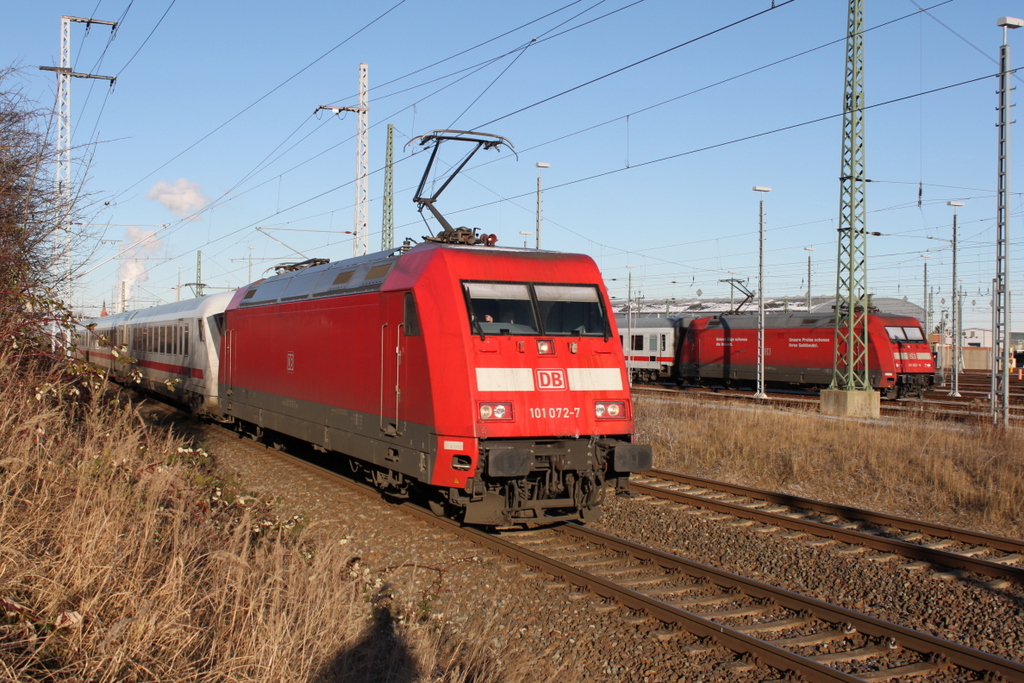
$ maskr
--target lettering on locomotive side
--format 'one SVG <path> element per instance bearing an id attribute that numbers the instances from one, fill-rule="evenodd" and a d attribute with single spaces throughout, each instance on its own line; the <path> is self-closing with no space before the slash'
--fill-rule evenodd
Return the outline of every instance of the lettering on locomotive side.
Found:
<path id="1" fill-rule="evenodd" d="M 565 371 L 561 369 L 536 369 L 536 385 L 539 390 L 566 390 L 568 387 Z"/>
<path id="2" fill-rule="evenodd" d="M 831 343 L 831 339 L 827 338 L 818 338 L 799 337 L 795 338 L 790 338 L 788 342 L 788 348 L 818 348 L 820 344 L 827 344 Z"/>
<path id="3" fill-rule="evenodd" d="M 733 338 L 716 340 L 716 346 L 722 347 L 727 346 L 731 346 L 734 344 L 741 342 L 747 342 L 749 338 L 741 337 L 731 337 Z"/>
<path id="4" fill-rule="evenodd" d="M 294 373 L 295 363 L 294 352 L 287 352 L 286 364 L 287 372 L 290 373 Z"/>

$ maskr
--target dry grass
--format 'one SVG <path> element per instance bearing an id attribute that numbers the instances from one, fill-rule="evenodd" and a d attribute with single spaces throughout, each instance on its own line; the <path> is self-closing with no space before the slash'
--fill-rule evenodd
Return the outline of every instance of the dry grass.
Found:
<path id="1" fill-rule="evenodd" d="M 638 441 L 654 445 L 656 466 L 697 475 L 1004 535 L 1024 538 L 1024 437 L 1017 431 L 1004 432 L 986 427 L 961 427 L 925 422 L 900 421 L 883 424 L 833 420 L 770 409 L 711 407 L 687 400 L 676 402 L 637 398 Z"/>
<path id="2" fill-rule="evenodd" d="M 483 632 L 478 643 L 450 642 L 429 623 L 401 619 L 380 581 L 354 561 L 325 528 L 276 519 L 271 509 L 248 497 L 227 495 L 209 475 L 207 456 L 172 436 L 146 427 L 131 407 L 104 397 L 72 402 L 60 388 L 36 397 L 44 379 L 35 374 L 21 375 L 0 352 L 0 556 L 0 681 L 223 681 L 394 682 L 435 681 L 448 683 L 543 680 L 544 671 L 503 669 L 500 635 Z"/>

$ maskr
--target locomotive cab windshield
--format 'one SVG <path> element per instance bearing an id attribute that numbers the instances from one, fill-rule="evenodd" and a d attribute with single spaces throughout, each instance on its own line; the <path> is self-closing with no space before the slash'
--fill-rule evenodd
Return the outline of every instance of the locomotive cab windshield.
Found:
<path id="1" fill-rule="evenodd" d="M 483 335 L 608 336 L 611 332 L 597 287 L 592 285 L 489 282 L 462 282 L 467 305 L 471 332 Z"/>
<path id="2" fill-rule="evenodd" d="M 926 341 L 920 328 L 912 327 L 885 326 L 890 341 L 897 342 L 923 343 Z"/>

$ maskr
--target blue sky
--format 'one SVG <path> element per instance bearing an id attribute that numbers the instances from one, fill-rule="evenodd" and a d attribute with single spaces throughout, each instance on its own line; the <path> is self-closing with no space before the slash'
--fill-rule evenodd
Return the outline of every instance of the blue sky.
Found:
<path id="1" fill-rule="evenodd" d="M 23 88 L 47 108 L 53 103 L 56 77 L 35 67 L 58 65 L 60 15 L 122 21 L 112 42 L 108 27 L 72 25 L 72 62 L 76 71 L 119 76 L 112 92 L 103 81 L 73 80 L 71 97 L 77 173 L 95 202 L 87 218 L 109 243 L 97 246 L 72 301 L 87 314 L 114 298 L 118 280 L 129 276 L 134 306 L 174 300 L 177 281 L 194 282 L 197 249 L 203 252 L 203 279 L 210 287 L 238 287 L 268 267 L 301 254 L 339 259 L 352 254 L 356 115 L 313 115 L 319 105 L 355 106 L 359 62 L 370 64 L 370 244 L 379 250 L 386 125 L 395 124 L 395 242 L 427 234 L 411 198 L 427 159 L 405 143 L 435 128 L 475 129 L 507 137 L 517 152 L 481 152 L 440 198 L 438 208 L 454 223 L 497 234 L 502 245 L 534 244 L 535 215 L 536 162 L 545 162 L 543 248 L 590 254 L 599 262 L 613 296 L 624 296 L 627 277 L 645 298 L 728 297 L 723 278 L 747 278 L 756 287 L 758 198 L 753 185 L 772 187 L 766 196 L 766 295 L 802 298 L 810 253 L 814 294 L 834 293 L 846 2 L 836 0 L 744 0 L 710 3 L 692 0 L 464 1 L 385 0 L 381 3 L 163 0 L 40 0 L 8 4 L 0 37 L 3 64 L 23 67 Z M 869 290 L 921 302 L 925 261 L 938 310 L 950 301 L 952 201 L 961 201 L 959 275 L 966 293 L 965 324 L 988 326 L 991 279 L 995 269 L 996 78 L 1001 16 L 1024 16 L 1021 0 L 865 0 L 865 81 L 867 112 L 868 229 L 884 236 L 869 238 Z M 1018 294 L 1024 248 L 1022 154 L 1013 154 L 1011 183 L 1011 285 Z M 156 234 L 125 258 L 118 275 L 117 251 L 152 230 Z M 1024 66 L 1024 30 L 1009 35 L 1018 63 Z M 1024 295 L 1017 294 L 1012 327 L 1024 329 Z M 459 150 L 451 146 L 442 161 L 455 164 Z M 1024 132 L 1015 127 L 1011 140 L 1024 145 Z"/>

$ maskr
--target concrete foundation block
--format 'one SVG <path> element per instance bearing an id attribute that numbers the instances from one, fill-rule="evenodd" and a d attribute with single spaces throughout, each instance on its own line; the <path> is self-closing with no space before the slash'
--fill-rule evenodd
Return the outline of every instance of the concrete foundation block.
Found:
<path id="1" fill-rule="evenodd" d="M 861 390 L 854 391 L 830 389 L 820 391 L 820 412 L 825 415 L 844 417 L 867 418 L 878 418 L 880 414 L 880 393 L 872 390 L 865 391 Z"/>

